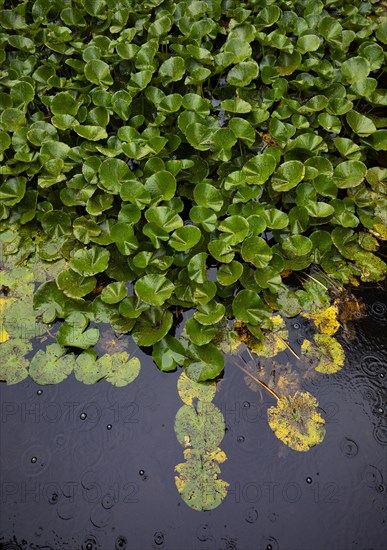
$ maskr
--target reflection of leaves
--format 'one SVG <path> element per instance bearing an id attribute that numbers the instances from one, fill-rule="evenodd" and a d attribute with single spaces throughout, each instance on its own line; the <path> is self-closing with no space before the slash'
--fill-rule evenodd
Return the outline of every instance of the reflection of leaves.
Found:
<path id="1" fill-rule="evenodd" d="M 334 373 L 340 370 L 344 366 L 345 356 L 344 350 L 339 342 L 334 337 L 327 334 L 316 334 L 314 338 L 316 345 L 305 339 L 300 349 L 305 356 L 310 365 L 314 367 L 316 371 L 324 373 Z"/>
<path id="2" fill-rule="evenodd" d="M 187 405 L 192 405 L 194 400 L 197 399 L 207 402 L 213 401 L 212 400 L 215 395 L 216 391 L 216 383 L 211 381 L 201 382 L 196 382 L 187 376 L 185 372 L 183 371 L 178 380 L 177 386 L 179 395 L 182 401 Z"/>
<path id="3" fill-rule="evenodd" d="M 176 475 L 175 480 L 176 486 L 184 502 L 193 509 L 198 511 L 211 510 L 219 506 L 227 495 L 227 491 L 228 483 L 218 478 L 220 472 L 219 463 L 224 461 L 226 458 L 224 453 L 218 449 L 211 453 L 207 453 L 201 454 L 193 449 L 186 449 L 184 452 L 185 462 L 178 464 L 175 468 Z"/>
<path id="4" fill-rule="evenodd" d="M 297 368 L 297 370 L 289 363 L 283 364 L 273 360 L 266 360 L 260 358 L 259 366 L 253 362 L 249 362 L 244 365 L 246 370 L 263 382 L 277 394 L 280 396 L 291 394 L 299 390 L 301 386 L 301 374 Z M 253 391 L 257 392 L 262 390 L 262 386 L 255 381 L 249 376 L 244 377 L 247 386 Z"/>
<path id="5" fill-rule="evenodd" d="M 32 349 L 32 345 L 27 341 L 23 339 L 14 339 L 1 344 L 0 351 L 2 359 L 0 363 L 0 380 L 5 381 L 9 384 L 15 384 L 25 379 L 28 375 L 27 368 L 29 364 L 29 360 L 25 357 Z"/>
<path id="6" fill-rule="evenodd" d="M 285 444 L 294 450 L 301 451 L 308 451 L 314 446 L 322 441 L 325 435 L 324 420 L 317 411 L 318 402 L 311 394 L 307 393 L 296 392 L 295 396 L 289 397 L 281 397 L 278 401 L 277 405 L 268 409 L 268 422 L 275 435 Z"/>
<path id="7" fill-rule="evenodd" d="M 365 305 L 349 291 L 345 289 L 341 289 L 340 292 L 335 293 L 335 298 L 334 303 L 338 310 L 338 317 L 341 323 L 345 323 L 356 320 L 360 318 L 365 316 L 366 312 Z"/>
<path id="8" fill-rule="evenodd" d="M 74 355 L 70 354 L 66 355 L 66 349 L 58 344 L 51 344 L 47 346 L 45 351 L 39 350 L 35 355 L 31 361 L 29 372 L 32 379 L 39 384 L 55 384 L 64 380 L 72 371 L 75 365 Z"/>

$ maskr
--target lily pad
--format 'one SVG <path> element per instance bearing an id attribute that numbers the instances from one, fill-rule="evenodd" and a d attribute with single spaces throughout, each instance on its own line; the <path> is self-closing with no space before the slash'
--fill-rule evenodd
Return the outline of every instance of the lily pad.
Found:
<path id="1" fill-rule="evenodd" d="M 324 420 L 317 411 L 318 406 L 318 402 L 310 393 L 304 392 L 297 392 L 294 396 L 279 398 L 277 405 L 269 408 L 267 412 L 269 424 L 277 438 L 292 449 L 298 451 L 308 451 L 317 444 L 321 443 L 325 435 Z"/>
<path id="2" fill-rule="evenodd" d="M 317 372 L 326 373 L 334 373 L 339 371 L 344 366 L 345 358 L 345 353 L 343 348 L 336 338 L 328 334 L 317 334 L 314 336 L 315 344 L 305 339 L 300 349 L 306 357 L 307 362 L 314 367 Z"/>
<path id="3" fill-rule="evenodd" d="M 37 383 L 42 385 L 49 384 L 56 384 L 66 379 L 73 370 L 75 365 L 75 358 L 73 354 L 66 354 L 66 349 L 62 346 L 58 344 L 49 344 L 44 351 L 40 350 L 35 354 L 30 363 L 29 374 L 32 379 Z"/>

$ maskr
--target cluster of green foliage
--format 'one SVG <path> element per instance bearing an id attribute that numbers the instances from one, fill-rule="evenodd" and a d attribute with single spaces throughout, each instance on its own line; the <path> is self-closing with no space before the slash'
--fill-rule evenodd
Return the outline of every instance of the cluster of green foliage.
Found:
<path id="1" fill-rule="evenodd" d="M 219 376 L 225 363 L 215 341 L 227 318 L 244 322 L 255 337 L 274 310 L 293 317 L 303 309 L 302 298 L 286 284 L 286 275 L 316 265 L 341 283 L 382 280 L 387 265 L 377 256 L 378 239 L 386 237 L 386 169 L 381 166 L 387 138 L 382 110 L 387 100 L 381 85 L 387 24 L 379 4 L 371 1 L 313 0 L 201 0 L 174 2 L 170 0 L 45 0 L 1 2 L 0 145 L 2 183 L 0 187 L 0 239 L 3 253 L 13 266 L 63 262 L 60 272 L 36 290 L 33 304 L 41 322 L 65 321 L 57 333 L 58 345 L 86 351 L 98 341 L 98 329 L 87 327 L 90 322 L 110 323 L 116 332 L 129 333 L 139 346 L 153 346 L 153 359 L 163 371 L 183 365 L 197 382 Z M 195 310 L 186 327 L 187 338 L 180 342 L 173 336 L 174 322 L 182 310 Z"/>

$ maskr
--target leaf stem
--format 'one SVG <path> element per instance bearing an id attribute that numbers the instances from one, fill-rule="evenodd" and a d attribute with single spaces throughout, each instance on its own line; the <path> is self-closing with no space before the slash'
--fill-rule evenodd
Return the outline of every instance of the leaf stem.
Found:
<path id="1" fill-rule="evenodd" d="M 271 394 L 278 401 L 280 398 L 278 394 L 263 382 L 257 378 L 252 375 L 251 373 L 241 366 L 235 362 L 234 364 L 247 375 L 252 378 L 255 382 L 259 384 Z"/>

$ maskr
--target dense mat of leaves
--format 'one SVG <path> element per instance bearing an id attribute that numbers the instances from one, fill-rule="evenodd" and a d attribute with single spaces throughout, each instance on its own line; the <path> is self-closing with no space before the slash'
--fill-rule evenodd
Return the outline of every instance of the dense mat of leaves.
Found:
<path id="1" fill-rule="evenodd" d="M 171 371 L 177 364 L 189 364 L 192 377 L 198 381 L 217 376 L 223 368 L 222 357 L 212 342 L 216 335 L 215 325 L 230 317 L 246 323 L 253 332 L 276 310 L 295 316 L 303 307 L 301 298 L 287 287 L 285 275 L 316 265 L 341 283 L 382 280 L 386 266 L 377 255 L 378 239 L 386 237 L 386 171 L 381 157 L 387 146 L 386 120 L 382 115 L 387 99 L 382 83 L 387 27 L 379 3 L 311 0 L 194 1 L 130 0 L 37 0 L 33 2 L 1 1 L 0 146 L 2 182 L 0 186 L 0 237 L 3 253 L 15 263 L 67 261 L 55 280 L 42 283 L 34 297 L 35 309 L 46 324 L 65 318 L 57 343 L 84 349 L 94 344 L 99 334 L 83 333 L 90 321 L 110 323 L 116 332 L 129 333 L 140 346 L 155 346 L 154 358 L 160 368 Z M 195 308 L 186 332 L 191 341 L 183 347 L 172 335 L 175 312 Z M 81 320 L 78 337 L 71 339 L 69 327 L 74 319 Z"/>

